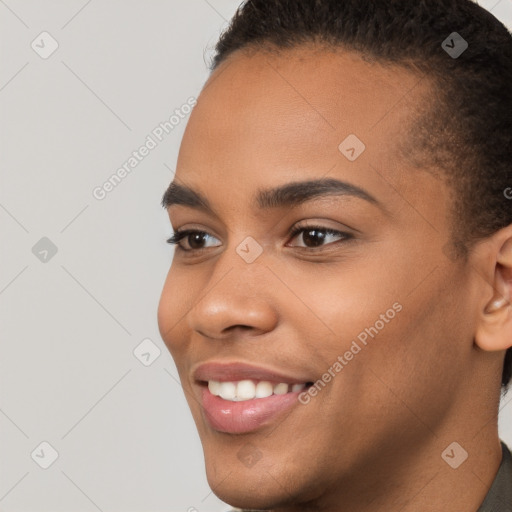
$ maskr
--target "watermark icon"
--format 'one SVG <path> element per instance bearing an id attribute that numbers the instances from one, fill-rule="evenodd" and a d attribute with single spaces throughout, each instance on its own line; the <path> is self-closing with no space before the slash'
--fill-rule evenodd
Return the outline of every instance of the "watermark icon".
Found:
<path id="1" fill-rule="evenodd" d="M 161 355 L 161 351 L 157 345 L 153 343 L 151 339 L 145 338 L 133 351 L 134 356 L 145 366 L 149 366 Z"/>
<path id="2" fill-rule="evenodd" d="M 166 120 L 160 123 L 146 136 L 145 141 L 139 148 L 131 153 L 131 155 L 104 183 L 93 188 L 92 194 L 95 199 L 101 201 L 121 183 L 139 163 L 145 159 L 150 153 L 154 149 L 162 142 L 167 135 L 188 116 L 192 110 L 193 106 L 197 104 L 197 99 L 191 96 L 185 103 L 175 110 L 173 114 Z"/>
<path id="3" fill-rule="evenodd" d="M 32 248 L 32 253 L 43 263 L 49 262 L 58 251 L 57 247 L 48 237 L 42 237 Z"/>
<path id="4" fill-rule="evenodd" d="M 49 468 L 57 459 L 59 455 L 52 445 L 46 441 L 42 441 L 31 453 L 31 458 L 43 469 Z"/>
<path id="5" fill-rule="evenodd" d="M 402 311 L 403 307 L 400 303 L 396 302 L 385 313 L 380 315 L 378 320 L 371 326 L 366 328 L 357 335 L 356 339 L 352 340 L 350 347 L 343 355 L 339 355 L 337 359 L 321 377 L 311 386 L 299 394 L 298 399 L 300 403 L 306 405 L 310 402 L 312 397 L 316 396 L 335 376 L 341 372 L 343 368 L 349 364 L 349 363 L 367 344 L 369 337 L 374 338 L 391 320 L 395 318 L 396 314 Z"/>
<path id="6" fill-rule="evenodd" d="M 250 443 L 246 444 L 238 451 L 237 456 L 238 458 L 246 467 L 251 468 L 262 458 L 262 453 L 257 447 Z"/>
<path id="7" fill-rule="evenodd" d="M 441 454 L 442 459 L 450 466 L 454 469 L 457 469 L 468 457 L 468 453 L 460 444 L 456 442 L 452 442 Z"/>
<path id="8" fill-rule="evenodd" d="M 507 187 L 504 191 L 503 193 L 505 198 L 509 200 L 511 200 L 512 198 L 512 187 Z"/>
<path id="9" fill-rule="evenodd" d="M 252 237 L 248 236 L 237 246 L 236 251 L 239 256 L 247 263 L 251 263 L 259 257 L 263 251 L 263 249 L 259 243 Z"/>
<path id="10" fill-rule="evenodd" d="M 456 32 L 452 32 L 442 43 L 441 46 L 453 59 L 457 59 L 468 47 L 468 43 L 461 35 Z"/>
<path id="11" fill-rule="evenodd" d="M 365 144 L 354 134 L 350 134 L 339 144 L 338 149 L 349 161 L 353 162 L 363 153 L 366 148 Z"/>
<path id="12" fill-rule="evenodd" d="M 52 35 L 45 31 L 43 31 L 33 40 L 31 44 L 31 48 L 43 59 L 47 59 L 58 49 L 59 45 L 57 41 Z"/>

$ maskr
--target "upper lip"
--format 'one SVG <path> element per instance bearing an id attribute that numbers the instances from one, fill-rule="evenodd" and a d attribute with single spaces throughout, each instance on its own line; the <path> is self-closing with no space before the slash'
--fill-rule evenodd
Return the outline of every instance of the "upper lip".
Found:
<path id="1" fill-rule="evenodd" d="M 269 368 L 264 368 L 241 362 L 231 362 L 211 361 L 199 365 L 192 374 L 196 381 L 211 381 L 209 380 L 224 382 L 232 381 L 249 380 L 267 381 L 292 384 L 297 383 L 306 383 L 312 380 L 301 376 L 295 376 L 288 374 Z"/>

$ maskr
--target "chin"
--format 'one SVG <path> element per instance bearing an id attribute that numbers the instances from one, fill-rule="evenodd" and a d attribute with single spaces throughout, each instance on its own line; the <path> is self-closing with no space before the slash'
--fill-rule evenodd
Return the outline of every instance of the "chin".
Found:
<path id="1" fill-rule="evenodd" d="M 212 490 L 217 497 L 226 503 L 234 507 L 244 509 L 268 510 L 291 503 L 293 499 L 292 490 L 284 490 L 271 475 L 266 467 L 255 467 L 243 469 L 229 465 L 222 468 L 220 463 L 206 463 L 207 480 Z"/>
<path id="2" fill-rule="evenodd" d="M 290 505 L 290 496 L 285 493 L 281 489 L 281 493 L 276 495 L 268 494 L 267 489 L 261 489 L 248 491 L 242 485 L 241 487 L 223 490 L 221 492 L 213 491 L 219 499 L 233 507 L 248 510 L 274 510 L 279 507 Z"/>

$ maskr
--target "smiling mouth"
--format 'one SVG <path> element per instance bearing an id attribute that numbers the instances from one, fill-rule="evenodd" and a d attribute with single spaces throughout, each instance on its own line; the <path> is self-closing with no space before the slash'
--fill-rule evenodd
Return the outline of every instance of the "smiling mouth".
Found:
<path id="1" fill-rule="evenodd" d="M 204 361 L 191 370 L 191 378 L 195 384 L 203 418 L 209 428 L 219 432 L 233 434 L 246 434 L 253 433 L 277 421 L 286 411 L 297 410 L 296 414 L 309 414 L 310 409 L 296 409 L 301 403 L 299 396 L 313 385 L 312 375 L 298 369 L 285 371 L 267 366 L 258 366 L 242 361 L 219 361 Z"/>
<path id="2" fill-rule="evenodd" d="M 210 380 L 201 382 L 202 386 L 207 386 L 211 394 L 227 401 L 236 402 L 266 398 L 275 395 L 283 395 L 289 393 L 298 393 L 308 388 L 313 384 L 312 382 L 298 383 L 270 382 L 272 381 L 246 379 L 237 381 L 220 381 Z"/>
<path id="3" fill-rule="evenodd" d="M 200 398 L 204 416 L 211 428 L 220 432 L 232 434 L 246 434 L 254 432 L 274 422 L 287 411 L 299 405 L 298 396 L 314 384 L 310 382 L 287 383 L 248 379 L 229 381 L 217 381 L 211 380 L 198 382 L 201 389 Z"/>

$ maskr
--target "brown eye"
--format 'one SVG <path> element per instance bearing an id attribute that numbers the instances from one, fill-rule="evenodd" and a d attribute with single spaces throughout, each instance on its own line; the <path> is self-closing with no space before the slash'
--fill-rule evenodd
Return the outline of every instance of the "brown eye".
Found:
<path id="1" fill-rule="evenodd" d="M 185 238 L 185 239 L 188 243 L 189 247 L 193 250 L 202 248 L 201 244 L 205 241 L 207 235 L 204 233 L 189 233 Z"/>
<path id="2" fill-rule="evenodd" d="M 311 248 L 313 249 L 336 242 L 333 238 L 337 238 L 341 241 L 353 238 L 350 234 L 324 227 L 318 226 L 305 226 L 295 228 L 291 233 L 292 238 L 294 238 L 301 234 L 303 235 L 297 238 L 302 239 L 304 245 L 298 245 L 298 247 Z"/>
<path id="3" fill-rule="evenodd" d="M 196 230 L 185 230 L 181 231 L 177 230 L 167 241 L 167 243 L 177 245 L 177 248 L 184 251 L 191 251 L 202 250 L 209 247 L 203 247 L 202 244 L 209 238 L 207 237 L 214 238 L 210 234 L 202 231 Z M 180 243 L 183 239 L 189 247 L 185 247 Z"/>

